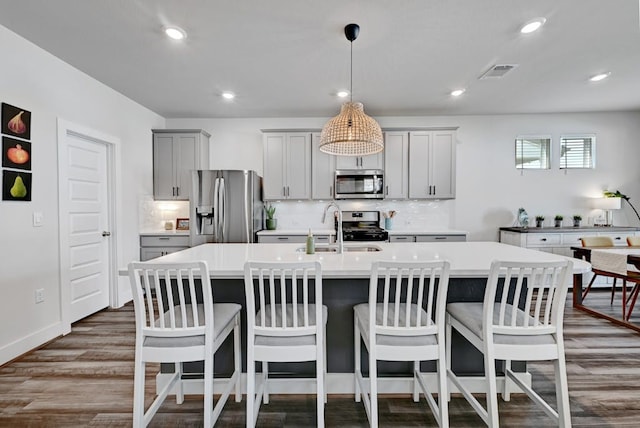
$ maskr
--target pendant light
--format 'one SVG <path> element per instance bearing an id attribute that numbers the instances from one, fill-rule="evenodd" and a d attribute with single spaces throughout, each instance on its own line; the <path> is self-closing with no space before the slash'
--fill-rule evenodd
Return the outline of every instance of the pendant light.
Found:
<path id="1" fill-rule="evenodd" d="M 353 102 L 353 42 L 358 36 L 360 27 L 356 24 L 348 24 L 344 29 L 346 38 L 351 42 L 350 96 L 350 101 L 343 104 L 340 114 L 329 120 L 322 129 L 320 140 L 320 150 L 329 154 L 347 156 L 359 156 L 380 153 L 384 148 L 382 132 L 380 126 L 375 120 L 364 113 L 363 103 Z"/>

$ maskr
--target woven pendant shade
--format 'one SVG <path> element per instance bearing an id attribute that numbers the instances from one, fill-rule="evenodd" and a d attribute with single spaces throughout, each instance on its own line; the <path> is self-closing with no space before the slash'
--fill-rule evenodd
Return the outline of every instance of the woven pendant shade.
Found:
<path id="1" fill-rule="evenodd" d="M 348 156 L 357 156 L 375 154 L 381 152 L 384 148 L 382 131 L 378 123 L 373 119 L 365 114 L 362 103 L 352 102 L 345 102 L 342 107 L 340 114 L 328 121 L 323 128 L 320 139 L 320 150 L 328 154 Z"/>

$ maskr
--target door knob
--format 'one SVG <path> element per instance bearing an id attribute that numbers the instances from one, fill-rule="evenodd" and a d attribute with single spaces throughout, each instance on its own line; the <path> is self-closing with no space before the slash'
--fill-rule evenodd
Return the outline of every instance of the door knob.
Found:
<path id="1" fill-rule="evenodd" d="M 112 234 L 108 231 L 103 231 L 102 234 L 103 237 L 109 236 Z"/>

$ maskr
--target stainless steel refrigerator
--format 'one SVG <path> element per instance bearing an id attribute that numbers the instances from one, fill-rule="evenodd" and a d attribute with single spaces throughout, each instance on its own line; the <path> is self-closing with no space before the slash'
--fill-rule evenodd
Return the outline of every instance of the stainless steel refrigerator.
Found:
<path id="1" fill-rule="evenodd" d="M 263 228 L 262 179 L 255 171 L 247 170 L 197 170 L 192 172 L 192 188 L 190 204 L 190 237 L 192 246 L 208 243 L 252 243 L 257 241 L 256 233 Z"/>

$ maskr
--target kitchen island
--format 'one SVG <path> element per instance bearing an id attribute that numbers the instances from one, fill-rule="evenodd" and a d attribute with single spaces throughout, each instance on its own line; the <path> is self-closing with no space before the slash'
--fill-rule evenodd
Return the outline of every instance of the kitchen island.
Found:
<path id="1" fill-rule="evenodd" d="M 377 260 L 448 260 L 451 265 L 448 301 L 482 301 L 486 281 L 492 261 L 497 259 L 517 261 L 555 261 L 566 257 L 494 242 L 397 243 L 377 242 L 345 244 L 347 250 L 358 247 L 380 251 L 346 251 L 341 254 L 321 251 L 322 245 L 314 255 L 306 255 L 302 244 L 204 244 L 158 258 L 157 261 L 180 262 L 191 260 L 204 260 L 209 265 L 215 302 L 236 302 L 244 305 L 243 267 L 246 261 L 280 261 L 319 260 L 323 268 L 323 299 L 328 308 L 327 342 L 328 368 L 327 389 L 329 393 L 353 393 L 353 305 L 367 301 L 371 263 Z M 481 386 L 477 379 L 484 374 L 481 354 L 459 336 L 454 336 L 452 344 L 452 364 L 454 372 L 467 375 L 471 390 L 480 390 Z M 410 391 L 409 382 L 403 377 L 411 372 L 409 364 L 388 362 L 379 366 L 379 373 L 391 376 L 381 380 L 380 392 Z M 313 383 L 287 378 L 275 383 L 273 392 L 313 392 Z M 227 348 L 216 355 L 216 372 L 231 370 L 230 343 Z M 590 271 L 590 265 L 585 261 L 573 259 L 575 275 Z M 295 370 L 300 375 L 314 374 L 313 363 L 301 363 Z M 243 313 L 243 353 L 245 348 L 246 317 Z M 520 365 L 524 381 L 530 381 L 524 364 Z M 281 366 L 270 363 L 270 373 L 278 373 Z M 364 352 L 363 370 L 367 369 L 366 354 Z M 427 371 L 433 363 L 423 363 Z M 199 392 L 198 386 L 194 385 L 194 392 Z"/>

